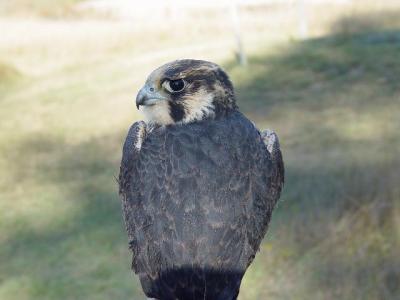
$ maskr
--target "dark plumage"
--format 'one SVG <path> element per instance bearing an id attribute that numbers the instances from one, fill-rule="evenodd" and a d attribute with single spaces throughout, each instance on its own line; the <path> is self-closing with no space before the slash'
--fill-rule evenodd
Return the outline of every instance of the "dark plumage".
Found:
<path id="1" fill-rule="evenodd" d="M 151 76 L 146 84 L 151 92 L 160 94 L 165 78 L 172 80 L 179 78 L 185 79 L 185 90 L 169 95 L 165 94 L 163 100 L 156 101 L 140 92 L 137 101 L 141 105 L 158 105 L 159 101 L 167 101 L 168 105 L 160 104 L 171 117 L 166 125 L 153 119 L 147 123 L 138 121 L 130 128 L 124 147 L 119 180 L 125 223 L 133 256 L 132 267 L 139 276 L 144 291 L 148 297 L 165 300 L 174 299 L 236 299 L 244 273 L 252 261 L 266 232 L 272 211 L 280 195 L 284 175 L 282 158 L 277 137 L 272 131 L 259 132 L 236 108 L 232 86 L 226 73 L 216 65 L 208 62 L 188 60 L 174 62 L 157 69 L 155 79 Z M 183 107 L 184 115 L 179 121 L 174 117 L 174 104 Z M 198 107 L 184 101 L 201 101 L 211 94 L 211 98 L 204 102 L 204 107 Z M 189 117 L 193 106 L 201 112 Z M 178 88 L 182 86 L 179 81 L 173 85 Z"/>

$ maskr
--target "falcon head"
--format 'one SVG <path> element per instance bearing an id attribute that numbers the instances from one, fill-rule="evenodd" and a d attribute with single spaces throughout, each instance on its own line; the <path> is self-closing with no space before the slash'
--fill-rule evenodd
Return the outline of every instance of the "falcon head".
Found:
<path id="1" fill-rule="evenodd" d="M 183 124 L 206 119 L 219 117 L 237 108 L 235 101 L 233 86 L 226 73 L 215 63 L 199 60 L 186 59 L 182 60 L 177 60 L 166 64 L 153 71 L 148 78 L 144 86 L 139 92 L 136 99 L 136 106 L 144 115 L 147 122 L 153 123 L 158 125 Z"/>

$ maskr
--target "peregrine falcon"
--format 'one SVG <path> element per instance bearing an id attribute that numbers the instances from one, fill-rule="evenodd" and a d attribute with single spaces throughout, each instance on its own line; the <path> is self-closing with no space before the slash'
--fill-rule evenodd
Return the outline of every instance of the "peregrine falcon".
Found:
<path id="1" fill-rule="evenodd" d="M 255 256 L 266 233 L 273 209 L 280 196 L 284 180 L 284 167 L 277 134 L 268 130 L 260 132 L 238 109 L 232 84 L 227 74 L 217 64 L 200 60 L 185 59 L 167 63 L 152 72 L 135 100 L 137 106 L 146 119 L 135 123 L 130 128 L 124 145 L 119 178 L 119 190 L 130 249 L 133 253 L 132 268 L 139 277 L 144 292 L 148 297 L 163 300 L 187 299 L 232 300 L 237 298 L 242 278 Z"/>

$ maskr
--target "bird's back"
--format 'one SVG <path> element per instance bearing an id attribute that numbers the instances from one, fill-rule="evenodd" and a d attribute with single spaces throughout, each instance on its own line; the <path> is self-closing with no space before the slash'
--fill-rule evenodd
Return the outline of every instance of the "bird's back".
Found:
<path id="1" fill-rule="evenodd" d="M 127 218 L 127 226 L 132 228 L 134 239 L 130 242 L 134 254 L 133 269 L 139 274 L 143 288 L 148 296 L 160 299 L 235 299 L 244 273 L 253 258 L 266 231 L 272 210 L 277 199 L 271 195 L 272 165 L 270 156 L 257 129 L 240 112 L 235 112 L 225 118 L 205 122 L 197 122 L 181 126 L 170 126 L 154 129 L 144 141 L 132 175 L 130 200 L 132 207 L 131 216 Z"/>

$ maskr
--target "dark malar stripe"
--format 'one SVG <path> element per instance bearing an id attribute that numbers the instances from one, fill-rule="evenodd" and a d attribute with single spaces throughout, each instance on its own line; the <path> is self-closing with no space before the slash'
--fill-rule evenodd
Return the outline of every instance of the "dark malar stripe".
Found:
<path id="1" fill-rule="evenodd" d="M 183 119 L 185 115 L 185 111 L 183 105 L 179 103 L 173 102 L 169 102 L 170 106 L 170 112 L 171 116 L 174 121 L 174 122 L 178 122 L 182 120 Z"/>

